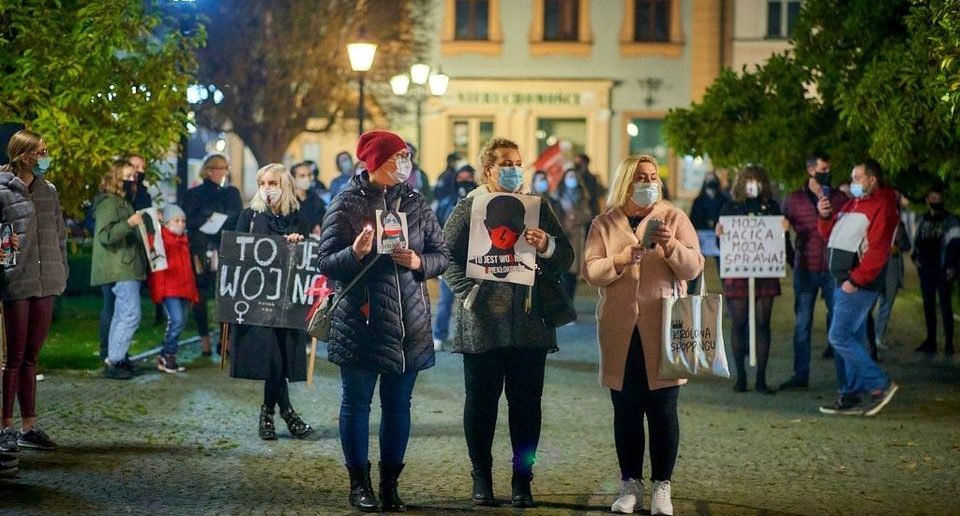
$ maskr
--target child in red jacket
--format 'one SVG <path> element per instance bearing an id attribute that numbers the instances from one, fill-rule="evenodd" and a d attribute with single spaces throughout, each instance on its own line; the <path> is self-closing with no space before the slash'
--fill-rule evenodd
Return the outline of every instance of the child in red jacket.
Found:
<path id="1" fill-rule="evenodd" d="M 170 204 L 163 209 L 164 224 L 161 230 L 168 266 L 166 270 L 151 273 L 148 280 L 151 296 L 154 303 L 162 303 L 168 321 L 161 354 L 158 360 L 158 370 L 172 374 L 185 369 L 178 365 L 176 359 L 178 340 L 186 325 L 186 314 L 190 304 L 198 303 L 199 295 L 191 262 L 188 239 L 185 233 L 186 219 L 184 211 L 176 205 Z"/>

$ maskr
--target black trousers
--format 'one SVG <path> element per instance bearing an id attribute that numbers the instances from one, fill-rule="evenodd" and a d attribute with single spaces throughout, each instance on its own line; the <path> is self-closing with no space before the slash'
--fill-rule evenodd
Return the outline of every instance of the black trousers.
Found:
<path id="1" fill-rule="evenodd" d="M 935 349 L 935 345 L 937 341 L 937 300 L 939 296 L 939 303 L 940 313 L 943 323 L 945 338 L 945 348 L 949 350 L 953 349 L 953 341 L 954 325 L 952 305 L 952 292 L 953 282 L 946 279 L 941 271 L 928 268 L 920 268 L 919 273 L 927 335 L 926 342 L 930 347 Z"/>
<path id="2" fill-rule="evenodd" d="M 198 288 L 199 300 L 192 308 L 194 319 L 196 323 L 199 336 L 204 337 L 209 336 L 209 326 L 207 308 L 207 301 L 214 288 L 216 281 L 216 273 L 212 272 L 205 272 L 196 275 L 196 283 Z"/>
<path id="3" fill-rule="evenodd" d="M 745 298 L 724 299 L 727 305 L 733 321 L 732 336 L 732 344 L 738 383 L 746 381 L 745 360 L 749 350 L 749 300 Z M 757 298 L 755 309 L 757 369 L 756 374 L 756 382 L 757 388 L 766 387 L 766 377 L 765 373 L 770 351 L 771 339 L 771 323 L 772 306 L 774 298 Z"/>
<path id="4" fill-rule="evenodd" d="M 679 447 L 679 425 L 677 409 L 679 394 L 679 386 L 650 390 L 639 333 L 634 329 L 626 364 L 622 391 L 610 390 L 614 409 L 614 434 L 618 459 L 623 480 L 643 478 L 643 465 L 645 446 L 644 417 L 649 428 L 650 444 L 651 479 L 659 481 L 670 480 L 674 469 Z"/>
<path id="5" fill-rule="evenodd" d="M 470 458 L 474 469 L 486 469 L 491 467 L 493 461 L 491 451 L 498 415 L 498 406 L 501 393 L 505 390 L 509 408 L 509 424 L 515 474 L 530 475 L 535 461 L 541 427 L 541 403 L 547 350 L 540 348 L 499 348 L 484 353 L 464 354 L 464 372 L 466 397 L 464 411 L 464 429 Z"/>
<path id="6" fill-rule="evenodd" d="M 271 367 L 270 376 L 264 383 L 264 394 L 263 403 L 271 412 L 277 405 L 282 412 L 292 407 L 289 399 L 287 362 L 287 358 L 285 353 L 286 347 L 285 343 L 282 339 L 279 343 L 279 347 L 281 354 L 281 358 L 279 367 Z M 273 331 L 279 335 L 284 335 L 285 332 Z"/>

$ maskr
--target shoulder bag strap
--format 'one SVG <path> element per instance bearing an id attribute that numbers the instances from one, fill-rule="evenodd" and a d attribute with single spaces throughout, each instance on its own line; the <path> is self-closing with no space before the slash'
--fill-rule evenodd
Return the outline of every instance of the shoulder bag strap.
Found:
<path id="1" fill-rule="evenodd" d="M 374 257 L 346 287 L 339 293 L 333 299 L 331 307 L 335 306 L 356 284 L 362 277 L 374 264 L 379 259 L 381 255 L 378 254 Z"/>

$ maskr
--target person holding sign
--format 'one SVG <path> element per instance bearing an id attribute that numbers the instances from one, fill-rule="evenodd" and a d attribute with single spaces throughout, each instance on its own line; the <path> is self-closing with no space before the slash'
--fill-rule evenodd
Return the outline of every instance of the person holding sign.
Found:
<path id="1" fill-rule="evenodd" d="M 0 168 L 0 201 L 3 207 L 0 217 L 19 237 L 9 244 L 16 244 L 18 256 L 15 265 L 4 271 L 0 289 L 3 306 L 3 326 L 6 357 L 2 377 L 2 420 L 3 434 L 0 449 L 25 448 L 52 450 L 57 446 L 37 425 L 36 398 L 36 363 L 52 322 L 55 299 L 65 290 L 68 271 L 65 228 L 57 191 L 53 184 L 44 178 L 51 162 L 46 143 L 40 135 L 29 130 L 21 130 L 13 135 L 7 147 L 10 164 Z M 18 399 L 21 419 L 20 432 L 13 432 L 13 412 Z"/>
<path id="2" fill-rule="evenodd" d="M 108 356 L 105 363 L 104 376 L 109 379 L 130 379 L 133 375 L 133 367 L 126 354 L 141 320 L 140 286 L 147 276 L 147 264 L 144 246 L 136 229 L 143 221 L 142 213 L 134 211 L 129 188 L 124 186 L 135 179 L 135 169 L 125 160 L 115 160 L 100 183 L 100 193 L 94 201 L 94 215 L 96 222 L 94 237 L 91 276 L 91 286 L 110 285 L 115 300 L 108 336 Z"/>
<path id="3" fill-rule="evenodd" d="M 480 157 L 483 169 L 479 177 L 480 185 L 456 206 L 444 229 L 444 237 L 450 246 L 451 264 L 444 276 L 459 301 L 457 322 L 452 351 L 463 354 L 465 386 L 464 429 L 473 470 L 473 501 L 479 505 L 496 505 L 492 485 L 492 448 L 496 426 L 499 399 L 505 387 L 509 408 L 510 431 L 513 453 L 512 501 L 515 507 L 531 507 L 534 503 L 530 487 L 541 428 L 541 403 L 546 355 L 557 350 L 556 329 L 545 323 L 543 316 L 533 309 L 537 302 L 531 298 L 536 289 L 528 284 L 510 283 L 499 277 L 504 267 L 490 266 L 490 279 L 478 280 L 467 275 L 472 223 L 484 226 L 474 234 L 487 235 L 480 247 L 491 250 L 484 256 L 515 259 L 514 246 L 523 244 L 533 248 L 536 268 L 557 276 L 568 270 L 575 254 L 546 199 L 533 197 L 534 207 L 539 207 L 538 225 L 532 228 L 525 219 L 526 204 L 514 195 L 492 196 L 484 220 L 473 219 L 473 206 L 483 194 L 514 194 L 523 186 L 522 157 L 516 142 L 496 137 L 485 145 Z M 522 269 L 528 266 L 521 262 L 508 267 Z"/>
<path id="4" fill-rule="evenodd" d="M 413 169 L 410 153 L 401 137 L 386 131 L 369 131 L 360 137 L 356 154 L 367 170 L 353 177 L 332 202 L 323 223 L 318 258 L 319 272 L 336 282 L 338 291 L 357 279 L 333 310 L 327 358 L 340 367 L 342 388 L 339 424 L 340 440 L 350 480 L 349 504 L 362 511 L 404 511 L 406 506 L 398 494 L 398 479 L 404 467 L 404 459 L 410 432 L 410 411 L 413 389 L 419 372 L 433 366 L 435 362 L 426 280 L 439 276 L 447 266 L 449 258 L 436 217 L 423 196 L 406 182 Z M 378 379 L 380 384 L 381 423 L 379 435 L 380 461 L 380 500 L 372 490 L 368 455 L 370 406 Z"/>
<path id="5" fill-rule="evenodd" d="M 289 399 L 288 381 L 305 381 L 307 365 L 306 354 L 298 330 L 241 324 L 232 327 L 230 346 L 230 377 L 264 381 L 264 392 L 257 432 L 262 440 L 277 440 L 273 417 L 274 409 L 279 406 L 280 415 L 293 437 L 302 438 L 312 432 L 312 427 L 301 419 L 294 410 Z M 284 165 L 270 164 L 257 171 L 258 190 L 247 208 L 241 211 L 236 228 L 238 232 L 286 236 L 287 242 L 296 243 L 304 239 L 300 232 L 299 203 L 294 192 L 292 177 Z"/>
<path id="6" fill-rule="evenodd" d="M 731 199 L 721 209 L 720 216 L 781 216 L 780 204 L 772 197 L 773 191 L 766 169 L 759 165 L 748 165 L 738 172 L 731 189 Z M 745 361 L 749 348 L 749 291 L 747 278 L 724 278 L 723 283 L 723 294 L 733 321 L 732 334 L 732 344 L 737 375 L 734 392 L 747 392 Z M 771 341 L 771 331 L 770 324 L 774 299 L 781 294 L 779 278 L 756 278 L 755 285 L 756 364 L 757 363 L 755 388 L 758 393 L 769 394 L 776 392 L 767 385 L 766 373 Z M 717 223 L 716 230 L 718 237 L 724 233 L 724 225 Z"/>
<path id="7" fill-rule="evenodd" d="M 660 380 L 657 374 L 662 343 L 663 298 L 673 292 L 686 292 L 686 283 L 702 274 L 704 259 L 700 252 L 697 234 L 685 213 L 663 199 L 656 158 L 649 155 L 632 155 L 619 165 L 608 200 L 608 209 L 594 220 L 587 237 L 582 274 L 587 283 L 599 289 L 601 297 L 597 310 L 601 384 L 610 389 L 614 412 L 614 435 L 622 482 L 620 491 L 611 508 L 612 512 L 631 513 L 641 505 L 643 496 L 644 420 L 645 415 L 650 432 L 651 478 L 653 482 L 651 514 L 672 514 L 671 479 L 679 448 L 679 423 L 677 411 L 679 388 L 687 380 Z"/>

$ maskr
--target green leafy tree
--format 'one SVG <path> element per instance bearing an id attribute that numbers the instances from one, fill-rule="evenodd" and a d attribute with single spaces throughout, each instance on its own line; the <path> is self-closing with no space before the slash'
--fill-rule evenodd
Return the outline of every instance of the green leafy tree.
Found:
<path id="1" fill-rule="evenodd" d="M 929 183 L 959 177 L 960 154 L 957 109 L 960 100 L 957 70 L 958 27 L 954 0 L 808 0 L 804 4 L 792 37 L 792 50 L 774 56 L 757 70 L 724 71 L 699 102 L 687 109 L 672 110 L 666 119 L 665 134 L 671 146 L 686 153 L 707 153 L 718 167 L 731 167 L 754 161 L 766 165 L 775 178 L 794 183 L 805 177 L 804 158 L 814 150 L 827 150 L 834 158 L 835 170 L 847 169 L 854 161 L 869 155 L 878 159 L 890 172 L 896 186 L 916 198 Z"/>
<path id="2" fill-rule="evenodd" d="M 209 43 L 200 53 L 199 81 L 205 85 L 215 85 L 223 94 L 222 100 L 210 95 L 197 107 L 198 122 L 210 128 L 235 131 L 244 141 L 260 163 L 281 161 L 290 142 L 303 131 L 327 131 L 340 119 L 355 116 L 358 91 L 346 52 L 346 45 L 356 39 L 362 29 L 378 46 L 373 67 L 367 76 L 367 93 L 380 91 L 391 75 L 404 71 L 415 55 L 422 55 L 427 43 L 417 36 L 414 26 L 429 8 L 430 0 L 316 0 L 308 2 L 296 0 L 237 0 L 229 2 L 210 2 L 197 6 L 208 20 Z M 365 104 L 370 108 L 377 108 L 376 95 L 370 95 Z M 307 123 L 312 120 L 322 121 L 319 125 Z"/>
<path id="3" fill-rule="evenodd" d="M 152 159 L 167 155 L 187 125 L 186 90 L 196 69 L 195 52 L 204 39 L 203 27 L 158 0 L 71 1 L 67 0 L 1 0 L 0 5 L 0 120 L 21 122 L 44 136 L 54 161 L 50 176 L 58 187 L 65 211 L 78 216 L 83 202 L 92 197 L 112 158 L 127 151 L 139 152 Z"/>

